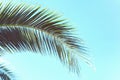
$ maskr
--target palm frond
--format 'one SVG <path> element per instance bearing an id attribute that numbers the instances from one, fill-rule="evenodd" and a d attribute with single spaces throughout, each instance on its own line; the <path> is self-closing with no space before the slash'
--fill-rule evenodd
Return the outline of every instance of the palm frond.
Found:
<path id="1" fill-rule="evenodd" d="M 0 42 L 1 50 L 3 50 L 7 51 L 11 53 L 14 53 L 14 51 L 25 50 L 29 50 L 37 52 L 39 52 L 42 54 L 48 53 L 51 54 L 58 56 L 62 63 L 68 66 L 70 70 L 75 71 L 73 72 L 79 73 L 78 58 L 82 58 L 85 62 L 90 63 L 88 59 L 88 58 L 85 57 L 85 50 L 83 46 L 82 45 L 81 40 L 76 37 L 72 34 L 72 28 L 67 25 L 64 20 L 59 19 L 59 16 L 56 15 L 51 12 L 48 11 L 50 10 L 44 9 L 39 8 L 41 7 L 33 8 L 35 7 L 26 6 L 21 4 L 19 5 L 15 5 L 7 4 L 7 5 L 3 7 L 1 4 L 0 9 Z"/>
<path id="2" fill-rule="evenodd" d="M 7 68 L 4 66 L 6 65 L 0 64 L 0 80 L 15 80 L 15 75 L 13 75 L 13 72 L 12 72 Z"/>

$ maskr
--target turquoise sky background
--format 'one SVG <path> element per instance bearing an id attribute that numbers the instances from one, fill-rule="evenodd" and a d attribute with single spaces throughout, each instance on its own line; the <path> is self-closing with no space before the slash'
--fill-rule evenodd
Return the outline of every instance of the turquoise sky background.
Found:
<path id="1" fill-rule="evenodd" d="M 45 80 L 120 80 L 120 35 L 120 1 L 118 0 L 16 0 L 17 4 L 18 3 L 22 1 L 23 3 L 37 5 L 35 6 L 41 5 L 41 6 L 49 8 L 51 10 L 55 11 L 61 15 L 65 18 L 72 24 L 75 29 L 75 33 L 79 35 L 77 36 L 83 39 L 85 44 L 88 48 L 88 54 L 90 54 L 91 55 L 93 60 L 92 60 L 96 68 L 96 71 L 95 71 L 87 65 L 82 63 L 81 68 L 80 78 L 75 75 L 71 73 L 69 74 L 66 68 L 65 68 L 61 65 L 59 61 L 57 61 L 52 56 L 51 58 L 47 56 L 45 57 L 41 57 L 41 58 L 41 62 L 39 66 L 36 66 L 39 64 L 33 60 L 35 60 L 40 59 L 35 57 L 37 55 L 29 55 L 29 59 L 25 59 L 28 57 L 26 56 L 28 55 L 24 56 L 18 57 L 21 55 L 13 55 L 17 57 L 16 58 L 12 56 L 11 57 L 7 56 L 5 56 L 6 59 L 11 61 L 12 63 L 10 64 L 16 64 L 13 66 L 17 67 L 18 71 L 15 71 L 21 73 L 23 68 L 20 67 L 24 67 L 25 72 L 24 74 L 19 75 L 22 76 L 26 73 L 27 74 L 30 74 L 25 76 L 20 79 L 23 80 L 33 80 L 32 74 L 27 72 L 28 71 L 29 72 L 30 69 L 34 67 L 34 69 L 38 67 L 42 68 L 41 71 L 42 72 L 38 72 L 32 71 L 36 73 L 34 74 L 40 74 L 36 76 L 41 77 L 38 79 Z M 24 66 L 19 64 L 26 64 L 31 66 L 29 68 Z M 31 63 L 35 62 L 35 65 Z M 46 75 L 47 72 L 50 75 Z M 9 1 L 7 0 L 2 0 L 5 1 Z M 26 62 L 23 60 L 27 60 Z M 34 79 L 34 80 L 38 80 L 36 79 L 38 78 Z M 38 76 L 40 75 L 42 75 L 42 76 Z M 22 57 L 22 61 L 21 58 L 21 57 Z"/>

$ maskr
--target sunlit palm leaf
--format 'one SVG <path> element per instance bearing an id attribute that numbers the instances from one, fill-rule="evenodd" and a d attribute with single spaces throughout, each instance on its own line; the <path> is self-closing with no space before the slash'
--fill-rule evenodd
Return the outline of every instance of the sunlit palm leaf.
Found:
<path id="1" fill-rule="evenodd" d="M 48 53 L 53 54 L 59 57 L 62 62 L 63 63 L 69 67 L 69 69 L 77 73 L 79 73 L 78 60 L 76 59 L 81 58 L 88 63 L 89 63 L 89 61 L 85 56 L 84 52 L 84 48 L 81 43 L 81 42 L 78 38 L 74 37 L 72 33 L 71 34 L 72 30 L 64 21 L 65 20 L 61 20 L 57 19 L 60 18 L 54 14 L 50 12 L 46 9 L 42 9 L 42 10 L 38 7 L 36 8 L 28 6 L 20 5 L 16 5 L 7 4 L 7 5 L 3 7 L 1 4 L 0 9 L 0 41 L 1 51 L 7 51 L 11 53 L 14 53 L 14 51 L 25 50 L 30 50 L 32 51 L 39 52 L 42 54 Z"/>

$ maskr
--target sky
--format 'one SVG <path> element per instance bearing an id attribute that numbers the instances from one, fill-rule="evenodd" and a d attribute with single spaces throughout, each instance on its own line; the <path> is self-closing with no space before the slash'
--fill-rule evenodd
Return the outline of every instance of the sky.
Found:
<path id="1" fill-rule="evenodd" d="M 25 70 L 26 73 L 23 73 L 26 74 L 30 74 L 23 77 L 21 77 L 24 74 L 19 75 L 21 79 L 22 80 L 32 80 L 34 79 L 28 79 L 29 76 L 33 78 L 36 80 L 38 79 L 32 76 L 34 74 L 32 73 L 43 75 L 42 76 L 36 75 L 41 78 L 41 80 L 90 80 L 120 80 L 120 75 L 119 77 L 120 71 L 120 57 L 119 59 L 120 53 L 120 36 L 119 38 L 120 30 L 120 5 L 120 1 L 118 0 L 16 0 L 17 3 L 21 3 L 19 2 L 25 3 L 31 5 L 39 6 L 40 4 L 43 8 L 45 7 L 58 13 L 68 20 L 71 25 L 75 28 L 75 33 L 78 37 L 83 39 L 85 44 L 86 47 L 87 45 L 88 50 L 88 54 L 91 55 L 94 66 L 95 64 L 96 70 L 94 70 L 90 67 L 82 62 L 81 66 L 81 70 L 80 77 L 78 77 L 72 73 L 69 73 L 67 69 L 61 64 L 60 63 L 56 58 L 47 56 L 41 57 L 41 63 L 38 65 L 36 61 L 32 61 L 39 59 L 38 56 L 34 55 L 29 55 L 29 59 L 28 60 L 28 55 L 24 56 L 24 55 L 5 56 L 5 59 L 13 63 L 9 63 L 11 64 L 16 64 L 14 65 L 15 69 L 17 66 L 18 70 L 16 73 L 22 73 L 22 70 Z M 37 69 L 31 73 L 27 73 L 31 68 Z M 24 65 L 19 65 L 21 64 L 25 64 L 28 63 L 26 64 L 31 66 L 29 67 L 24 67 Z M 37 66 L 38 67 L 42 68 L 40 70 L 42 71 L 34 72 L 38 70 Z M 33 66 L 33 62 L 35 62 L 34 64 Z M 6 1 L 8 0 L 3 0 Z M 22 61 L 21 59 L 22 56 Z"/>

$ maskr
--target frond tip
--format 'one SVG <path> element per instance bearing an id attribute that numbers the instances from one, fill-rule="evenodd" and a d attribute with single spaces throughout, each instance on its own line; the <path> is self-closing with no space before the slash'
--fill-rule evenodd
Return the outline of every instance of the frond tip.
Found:
<path id="1" fill-rule="evenodd" d="M 6 67 L 4 67 L 6 66 L 0 63 L 0 80 L 16 80 L 15 77 L 16 76 L 12 73 L 14 72 L 12 72 Z"/>
<path id="2" fill-rule="evenodd" d="M 37 52 L 39 52 L 42 54 L 46 52 L 46 53 L 53 54 L 57 56 L 58 56 L 62 63 L 63 63 L 69 67 L 69 69 L 77 73 L 79 73 L 78 58 L 81 58 L 88 63 L 89 63 L 89 61 L 84 55 L 84 48 L 82 45 L 80 40 L 74 36 L 73 35 L 71 32 L 72 30 L 68 25 L 64 23 L 64 20 L 59 20 L 59 17 L 56 15 L 51 13 L 46 9 L 42 9 L 38 7 L 36 8 L 31 7 L 20 4 L 21 5 L 13 5 L 9 4 L 5 6 L 0 5 L 0 45 L 1 51 L 7 51 L 11 53 L 14 53 L 14 51 L 25 50 L 29 50 Z"/>

